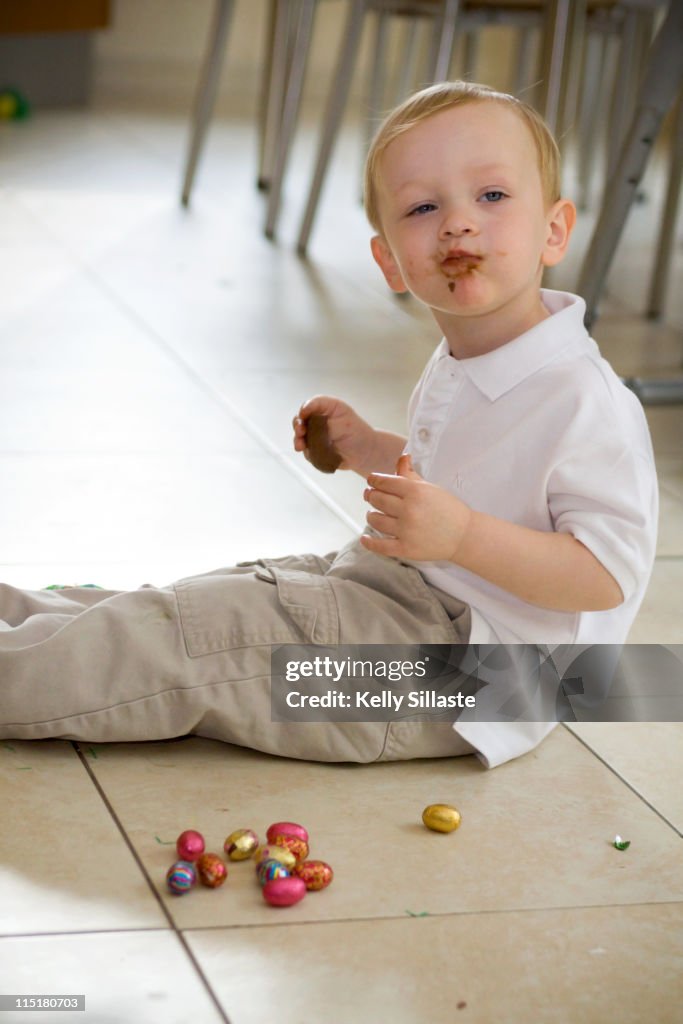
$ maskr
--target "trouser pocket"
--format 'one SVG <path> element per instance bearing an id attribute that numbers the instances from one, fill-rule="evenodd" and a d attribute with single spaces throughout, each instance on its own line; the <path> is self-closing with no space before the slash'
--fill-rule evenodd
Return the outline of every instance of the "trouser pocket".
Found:
<path id="1" fill-rule="evenodd" d="M 339 626 L 335 599 L 328 581 L 324 576 L 306 571 L 283 568 L 264 559 L 246 571 L 213 574 L 180 581 L 174 587 L 177 598 L 183 635 L 188 655 L 192 658 L 245 647 L 289 643 L 304 643 L 333 644 L 338 642 Z"/>

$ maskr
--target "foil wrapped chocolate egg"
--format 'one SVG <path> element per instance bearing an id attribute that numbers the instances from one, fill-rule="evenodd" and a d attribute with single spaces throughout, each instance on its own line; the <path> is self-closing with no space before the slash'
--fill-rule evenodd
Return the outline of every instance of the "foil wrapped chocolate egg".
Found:
<path id="1" fill-rule="evenodd" d="M 284 847 L 272 844 L 259 846 L 254 853 L 253 857 L 257 866 L 265 860 L 277 860 L 290 870 L 296 865 L 297 860 L 294 854 L 289 850 Z"/>
<path id="2" fill-rule="evenodd" d="M 228 871 L 224 862 L 218 855 L 211 853 L 204 853 L 198 859 L 196 863 L 197 874 L 201 883 L 206 886 L 212 888 L 216 888 L 222 885 L 225 881 L 227 877 Z"/>
<path id="3" fill-rule="evenodd" d="M 295 836 L 305 842 L 309 842 L 309 835 L 306 829 L 302 826 L 296 823 L 290 822 L 277 822 L 270 825 L 266 833 L 266 838 L 268 843 L 275 843 L 275 838 L 279 835 L 290 835 Z"/>
<path id="4" fill-rule="evenodd" d="M 288 834 L 278 834 L 273 837 L 274 844 L 290 851 L 295 857 L 298 862 L 306 860 L 309 853 L 309 847 L 307 842 L 297 836 Z"/>
<path id="5" fill-rule="evenodd" d="M 196 884 L 197 878 L 197 874 L 194 865 L 187 861 L 180 860 L 171 865 L 166 875 L 167 888 L 173 893 L 177 895 L 181 895 L 187 892 Z"/>
<path id="6" fill-rule="evenodd" d="M 237 861 L 245 860 L 251 857 L 259 845 L 259 841 L 258 837 L 254 831 L 250 829 L 239 829 L 234 831 L 225 839 L 224 848 L 226 854 L 230 860 Z"/>
<path id="7" fill-rule="evenodd" d="M 192 830 L 186 830 L 179 835 L 176 842 L 176 848 L 178 856 L 180 860 L 194 862 L 202 855 L 205 849 L 205 844 L 203 836 L 198 831 Z"/>
<path id="8" fill-rule="evenodd" d="M 267 882 L 263 888 L 263 897 L 270 905 L 279 907 L 290 906 L 300 901 L 306 894 L 306 887 L 303 880 L 295 876 L 284 878 L 276 878 Z"/>
<path id="9" fill-rule="evenodd" d="M 318 891 L 327 887 L 332 881 L 334 876 L 332 868 L 325 862 L 318 860 L 307 860 L 297 865 L 294 872 L 297 877 L 301 878 L 304 882 L 308 891 Z"/>
<path id="10" fill-rule="evenodd" d="M 266 860 L 257 865 L 257 878 L 262 886 L 273 879 L 290 877 L 291 873 L 282 863 L 276 860 Z"/>
<path id="11" fill-rule="evenodd" d="M 434 804 L 426 807 L 422 814 L 422 820 L 425 826 L 432 830 L 444 833 L 448 833 L 457 829 L 461 823 L 461 816 L 458 810 L 454 806 L 443 804 Z"/>

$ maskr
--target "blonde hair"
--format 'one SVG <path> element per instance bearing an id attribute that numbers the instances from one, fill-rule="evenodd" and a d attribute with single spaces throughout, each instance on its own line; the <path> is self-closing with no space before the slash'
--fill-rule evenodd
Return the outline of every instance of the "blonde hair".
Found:
<path id="1" fill-rule="evenodd" d="M 364 205 L 368 219 L 375 230 L 381 232 L 377 193 L 380 160 L 385 150 L 393 140 L 419 123 L 440 112 L 456 106 L 478 102 L 493 102 L 505 105 L 515 111 L 531 132 L 537 152 L 544 199 L 548 208 L 560 198 L 560 155 L 556 141 L 541 115 L 528 104 L 509 94 L 497 91 L 485 85 L 456 80 L 451 82 L 437 83 L 412 95 L 392 111 L 378 129 L 370 148 L 365 167 Z"/>

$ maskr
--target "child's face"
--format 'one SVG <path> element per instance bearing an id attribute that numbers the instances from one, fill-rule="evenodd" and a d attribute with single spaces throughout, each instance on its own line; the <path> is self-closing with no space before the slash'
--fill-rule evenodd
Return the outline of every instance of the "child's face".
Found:
<path id="1" fill-rule="evenodd" d="M 484 334 L 494 326 L 502 344 L 546 316 L 540 301 L 539 290 L 543 266 L 556 264 L 563 256 L 573 222 L 573 206 L 563 199 L 547 210 L 544 200 L 536 148 L 530 130 L 517 113 L 499 103 L 476 102 L 444 110 L 413 127 L 387 145 L 379 164 L 378 201 L 383 233 L 372 240 L 373 253 L 392 289 L 411 292 L 430 307 L 447 338 L 463 326 L 465 318 Z M 514 333 L 503 338 L 507 324 Z"/>

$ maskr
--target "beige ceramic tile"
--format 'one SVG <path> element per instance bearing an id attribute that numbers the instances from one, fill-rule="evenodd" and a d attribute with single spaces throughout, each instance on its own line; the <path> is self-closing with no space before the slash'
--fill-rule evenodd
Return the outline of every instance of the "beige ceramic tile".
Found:
<path id="1" fill-rule="evenodd" d="M 0 839 L 0 931 L 2 935 L 108 929 L 165 927 L 167 922 L 147 882 L 71 744 L 59 742 L 34 742 L 3 741 L 0 745 L 0 806 L 3 812 Z M 2 953 L 2 991 L 10 991 Z"/>
<path id="2" fill-rule="evenodd" d="M 200 451 L 204 453 L 227 452 L 258 453 L 259 445 L 226 410 L 206 396 L 184 373 L 173 366 L 162 365 L 144 375 L 132 364 L 118 371 L 105 368 L 85 372 L 73 366 L 63 370 L 9 370 L 4 373 L 0 393 L 3 403 L 2 443 L 5 450 L 35 452 L 105 452 L 134 453 Z"/>
<path id="3" fill-rule="evenodd" d="M 51 563 L 72 564 L 68 579 L 48 579 L 42 584 L 79 581 L 109 585 L 109 579 L 92 579 L 92 563 L 138 562 L 140 582 L 166 583 L 177 576 L 177 569 L 192 563 L 192 575 L 250 558 L 285 555 L 300 551 L 328 551 L 340 546 L 354 535 L 349 525 L 287 469 L 280 459 L 268 456 L 192 454 L 136 456 L 119 454 L 61 455 L 0 456 L 0 471 L 6 486 L 0 512 L 0 529 L 5 537 L 12 536 L 12 562 L 42 564 L 48 577 Z M 149 567 L 166 565 L 162 580 L 146 576 Z"/>
<path id="4" fill-rule="evenodd" d="M 629 643 L 660 643 L 664 644 L 683 643 L 683 558 L 669 558 L 656 560 L 650 583 L 641 607 L 628 637 Z"/>
<path id="5" fill-rule="evenodd" d="M 680 459 L 681 455 L 681 438 L 683 434 L 683 405 L 673 405 L 651 406 L 646 407 L 646 413 L 656 456 L 663 455 Z"/>
<path id="6" fill-rule="evenodd" d="M 238 1024 L 259 1024 L 275 1014 L 282 1024 L 327 1020 L 340 1024 L 374 1024 L 380 1020 L 400 1024 L 470 1022 L 474 1024 L 542 1022 L 546 1024 L 602 1024 L 613 1019 L 625 1024 L 641 1024 L 645 1021 L 673 1024 L 678 1021 L 683 989 L 683 905 L 607 907 L 557 911 L 450 915 L 395 921 L 359 921 L 309 925 L 188 932 L 188 941 L 230 1020 Z"/>
<path id="7" fill-rule="evenodd" d="M 311 833 L 311 855 L 331 863 L 337 876 L 328 890 L 311 894 L 286 914 L 288 922 L 405 916 L 408 911 L 438 913 L 665 902 L 683 898 L 678 835 L 569 732 L 558 728 L 538 750 L 489 773 L 473 757 L 366 765 L 328 765 L 277 758 L 197 739 L 161 744 L 99 748 L 93 768 L 179 927 L 270 924 L 280 920 L 281 914 L 264 903 L 250 864 L 233 864 L 227 884 L 218 891 L 201 889 L 177 898 L 165 892 L 165 873 L 174 856 L 173 840 L 187 827 L 203 832 L 209 849 L 219 853 L 224 837 L 236 828 L 251 828 L 261 835 L 273 820 L 300 820 Z M 464 821 L 457 832 L 445 836 L 427 831 L 420 821 L 424 806 L 447 801 L 459 807 Z M 627 833 L 633 844 L 626 858 L 611 846 L 614 835 Z"/>
<path id="8" fill-rule="evenodd" d="M 680 783 L 683 772 L 683 721 L 670 722 L 602 722 L 568 723 L 566 727 L 573 732 L 683 835 L 683 790 Z"/>
<path id="9" fill-rule="evenodd" d="M 145 931 L 123 931 L 100 934 L 66 935 L 0 939 L 3 993 L 80 994 L 85 996 L 85 1012 L 51 1011 L 15 1011 L 2 1014 L 3 1024 L 24 1024 L 27 1019 L 37 1019 L 48 1024 L 84 1023 L 109 1024 L 185 1024 L 189 1021 L 216 1024 L 224 1020 L 180 940 L 173 932 Z"/>
<path id="10" fill-rule="evenodd" d="M 660 475 L 660 514 L 657 552 L 659 556 L 668 556 L 683 557 L 683 492 L 678 493 L 678 489 L 682 486 L 683 480 Z"/>

